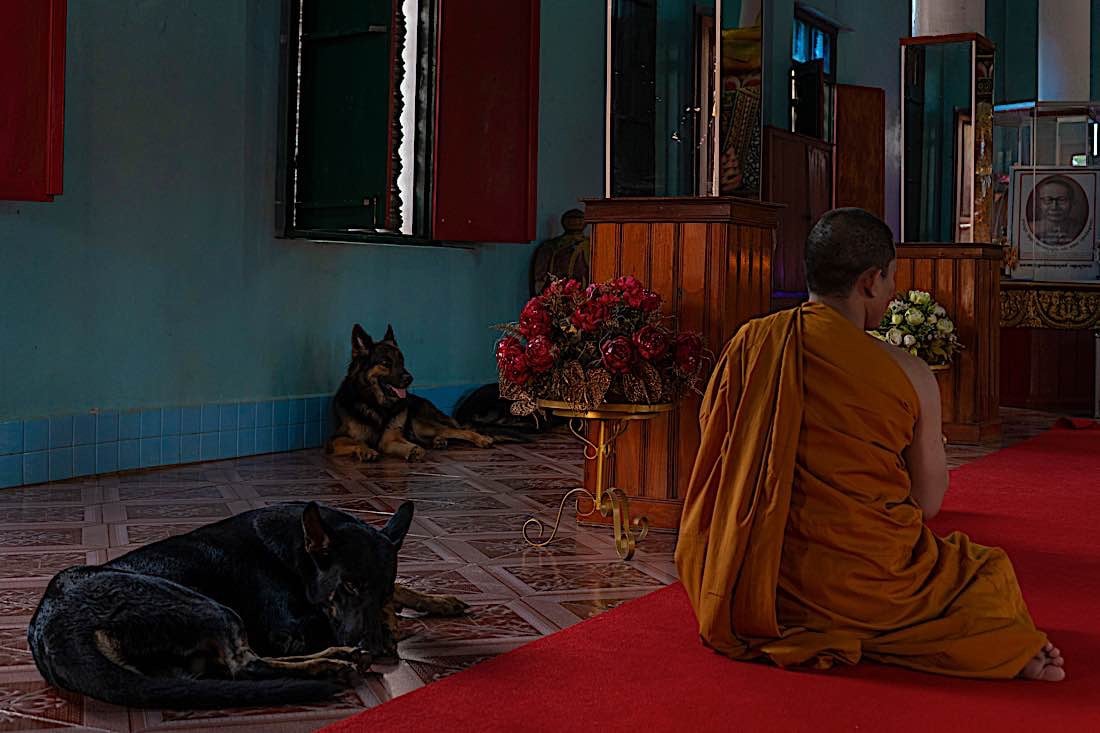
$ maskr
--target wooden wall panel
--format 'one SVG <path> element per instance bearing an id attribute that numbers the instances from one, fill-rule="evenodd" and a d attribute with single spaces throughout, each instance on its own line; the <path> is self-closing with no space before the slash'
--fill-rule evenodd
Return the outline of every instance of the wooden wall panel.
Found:
<path id="1" fill-rule="evenodd" d="M 982 416 L 988 416 L 997 423 L 996 434 L 1000 434 L 1000 373 L 999 368 L 1001 331 L 1000 333 L 1001 311 L 1000 286 L 1001 280 L 1003 249 L 997 248 L 981 261 L 983 276 L 981 294 L 986 306 L 983 315 L 984 332 L 988 343 L 982 353 L 986 361 L 985 378 L 979 383 L 989 385 L 983 392 Z"/>
<path id="2" fill-rule="evenodd" d="M 1001 328 L 1000 373 L 1002 389 L 1001 404 L 1005 406 L 1086 415 L 1091 414 L 1096 401 L 1096 337 L 1090 329 L 1070 330 L 1022 327 Z"/>
<path id="3" fill-rule="evenodd" d="M 656 450 L 648 450 L 642 457 L 643 469 L 639 495 L 661 497 L 672 481 L 671 464 L 666 457 L 673 448 L 671 422 L 668 418 L 638 424 L 634 429 L 642 433 L 642 445 L 655 446 Z M 671 223 L 653 224 L 650 230 L 650 246 L 649 269 L 646 282 L 650 289 L 660 294 L 665 303 L 672 303 L 675 292 L 675 255 L 678 249 L 677 244 L 678 225 Z"/>
<path id="4" fill-rule="evenodd" d="M 997 438 L 1001 429 L 998 408 L 1000 401 L 1000 248 L 987 245 L 906 244 L 898 246 L 898 265 L 897 285 L 899 292 L 914 289 L 927 290 L 945 308 L 956 325 L 963 350 L 948 373 L 939 375 L 945 433 L 952 442 L 974 444 Z"/>
<path id="5" fill-rule="evenodd" d="M 731 237 L 745 245 L 727 252 L 730 261 L 726 269 L 728 279 L 734 283 L 749 283 L 748 287 L 727 287 L 723 291 L 731 302 L 726 304 L 721 313 L 738 313 L 751 312 L 759 302 L 769 301 L 771 294 L 771 284 L 765 277 L 766 272 L 771 273 L 773 253 L 769 243 L 769 232 L 758 228 L 734 225 L 732 229 Z M 719 325 L 716 336 L 729 331 L 729 324 L 723 322 Z"/>
<path id="6" fill-rule="evenodd" d="M 896 281 L 899 291 L 905 291 L 904 283 L 912 283 L 914 278 L 913 262 L 909 259 L 899 258 L 897 268 Z"/>
<path id="7" fill-rule="evenodd" d="M 710 237 L 716 233 L 709 224 L 691 223 L 682 225 L 686 235 L 681 250 L 680 295 L 676 313 L 679 329 L 698 332 L 707 338 L 706 327 L 708 300 L 708 274 L 713 277 L 718 272 L 708 272 L 708 251 L 713 243 Z M 670 455 L 675 481 L 665 489 L 663 498 L 675 499 L 683 495 L 699 442 L 698 414 L 699 400 L 690 395 L 679 403 L 677 414 L 677 439 L 673 444 L 673 451 Z M 726 233 L 726 225 L 720 225 L 719 238 Z M 714 350 L 713 342 L 708 338 L 708 345 Z"/>
<path id="8" fill-rule="evenodd" d="M 913 281 L 915 288 L 919 290 L 930 291 L 933 285 L 933 273 L 936 263 L 931 260 L 917 260 L 913 262 Z"/>
<path id="9" fill-rule="evenodd" d="M 1006 279 L 1002 284 L 1000 307 L 1002 364 L 999 373 L 1003 380 L 1002 405 L 1078 414 L 1100 414 L 1096 399 L 1097 351 L 1100 347 L 1100 283 L 1084 281 L 1056 283 Z"/>
<path id="10" fill-rule="evenodd" d="M 952 315 L 958 312 L 958 290 L 956 284 L 957 269 L 951 261 L 934 261 L 935 269 L 935 278 L 932 291 L 939 303 Z M 959 381 L 955 369 L 937 375 L 941 393 L 941 402 L 944 415 L 954 414 L 958 400 Z"/>
<path id="11" fill-rule="evenodd" d="M 880 218 L 885 218 L 885 144 L 886 140 L 885 91 L 879 88 L 840 84 L 836 85 L 835 143 L 835 207 L 854 206 L 868 210 Z"/>
<path id="12" fill-rule="evenodd" d="M 702 332 L 708 348 L 717 354 L 745 320 L 767 313 L 771 294 L 772 262 L 777 206 L 724 197 L 699 198 L 623 198 L 586 201 L 585 219 L 591 226 L 593 279 L 604 280 L 625 274 L 636 275 L 665 299 L 666 312 L 675 318 L 679 329 Z M 632 513 L 647 515 L 653 528 L 677 528 L 683 491 L 690 476 L 699 442 L 698 415 L 700 397 L 690 394 L 672 414 L 632 425 L 617 441 L 611 470 L 612 484 L 632 496 Z M 594 472 L 586 465 L 585 486 L 594 491 Z"/>
<path id="13" fill-rule="evenodd" d="M 619 259 L 615 274 L 633 274 L 648 285 L 650 270 L 649 264 L 652 241 L 652 229 L 644 223 L 625 223 L 620 226 L 622 243 L 619 252 Z M 617 440 L 612 465 L 612 474 L 619 483 L 630 486 L 646 486 L 643 455 L 645 431 L 635 429 L 628 431 Z"/>
<path id="14" fill-rule="evenodd" d="M 959 295 L 953 317 L 957 327 L 960 341 L 969 348 L 976 342 L 977 332 L 982 326 L 978 321 L 976 297 L 977 269 L 975 261 L 971 259 L 961 259 L 956 262 L 959 278 Z M 958 420 L 962 415 L 970 416 L 976 413 L 976 389 L 967 388 L 975 384 L 978 372 L 977 362 L 981 355 L 981 351 L 966 354 L 958 359 L 954 367 L 961 388 L 957 395 L 958 405 L 954 418 Z M 982 334 L 986 339 L 990 338 L 992 334 Z M 995 295 L 999 298 L 999 292 Z"/>

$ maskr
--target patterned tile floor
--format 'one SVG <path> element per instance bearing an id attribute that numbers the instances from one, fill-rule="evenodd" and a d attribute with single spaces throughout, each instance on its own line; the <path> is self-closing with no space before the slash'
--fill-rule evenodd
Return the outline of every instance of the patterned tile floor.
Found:
<path id="1" fill-rule="evenodd" d="M 530 446 L 510 445 L 487 451 L 453 449 L 431 454 L 429 462 L 411 466 L 396 462 L 365 465 L 333 461 L 315 450 L 100 477 L 96 479 L 0 491 L 0 732 L 33 730 L 164 731 L 310 731 L 590 617 L 674 581 L 674 535 L 654 534 L 640 545 L 634 562 L 618 562 L 607 531 L 567 525 L 559 542 L 541 551 L 524 546 L 518 530 L 530 515 L 547 516 L 563 491 L 580 481 L 580 454 L 569 435 L 551 435 Z M 324 705 L 209 712 L 130 711 L 55 690 L 40 680 L 26 647 L 25 627 L 50 576 L 69 565 L 104 562 L 140 545 L 249 509 L 303 496 L 317 498 L 376 522 L 405 499 L 415 499 L 418 513 L 401 555 L 400 577 L 414 587 L 461 596 L 473 606 L 470 615 L 458 619 L 408 618 L 399 663 L 369 677 L 338 700 Z M 1048 428 L 1053 415 L 1006 409 L 1004 444 L 1014 443 Z M 949 449 L 952 466 L 959 466 L 1001 446 Z"/>

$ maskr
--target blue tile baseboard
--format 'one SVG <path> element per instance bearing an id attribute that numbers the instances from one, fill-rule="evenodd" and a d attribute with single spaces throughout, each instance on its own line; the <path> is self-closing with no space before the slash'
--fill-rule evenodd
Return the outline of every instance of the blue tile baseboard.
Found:
<path id="1" fill-rule="evenodd" d="M 82 414 L 0 421 L 0 488 L 5 488 L 121 471 L 320 447 L 332 430 L 331 394 L 297 396 L 268 400 L 109 411 L 93 411 Z M 459 398 L 477 385 L 418 389 L 415 393 L 432 401 L 449 415 Z"/>

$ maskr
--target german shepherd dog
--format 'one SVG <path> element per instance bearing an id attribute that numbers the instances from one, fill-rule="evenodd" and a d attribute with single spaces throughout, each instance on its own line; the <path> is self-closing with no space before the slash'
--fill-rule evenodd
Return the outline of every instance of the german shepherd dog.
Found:
<path id="1" fill-rule="evenodd" d="M 352 354 L 347 373 L 332 403 L 338 427 L 326 446 L 326 452 L 338 456 L 353 456 L 362 461 L 375 461 L 383 455 L 397 457 L 409 461 L 423 460 L 426 448 L 445 448 L 449 440 L 461 440 L 486 449 L 494 443 L 492 438 L 461 426 L 427 400 L 407 393 L 414 377 L 405 368 L 404 357 L 396 342 L 392 326 L 388 326 L 384 339 L 376 342 L 356 323 L 352 332 Z"/>
<path id="2" fill-rule="evenodd" d="M 533 436 L 543 433 L 566 422 L 563 418 L 548 414 L 536 420 L 534 416 L 518 416 L 511 413 L 512 402 L 500 396 L 498 383 L 489 383 L 481 386 L 462 397 L 455 406 L 453 417 L 456 421 L 491 437 L 498 443 L 507 440 L 526 443 L 534 441 Z"/>
<path id="3" fill-rule="evenodd" d="M 396 612 L 404 607 L 446 615 L 460 615 L 467 606 L 454 597 L 430 596 L 396 585 L 397 555 L 412 520 L 413 504 L 404 502 L 381 531 L 348 514 L 313 502 L 292 502 L 252 511 L 135 550 L 102 566 L 76 566 L 52 578 L 28 628 L 28 644 L 39 672 L 53 685 L 122 706 L 186 709 L 286 704 L 324 699 L 338 692 L 352 674 L 366 672 L 375 658 L 396 655 Z"/>

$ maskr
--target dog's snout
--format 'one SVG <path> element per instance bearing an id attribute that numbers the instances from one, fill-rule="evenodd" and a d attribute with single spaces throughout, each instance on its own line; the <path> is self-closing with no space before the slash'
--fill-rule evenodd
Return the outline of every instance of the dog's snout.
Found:
<path id="1" fill-rule="evenodd" d="M 402 388 L 407 388 L 413 381 L 413 377 L 410 373 L 406 372 L 402 375 L 401 380 Z"/>

